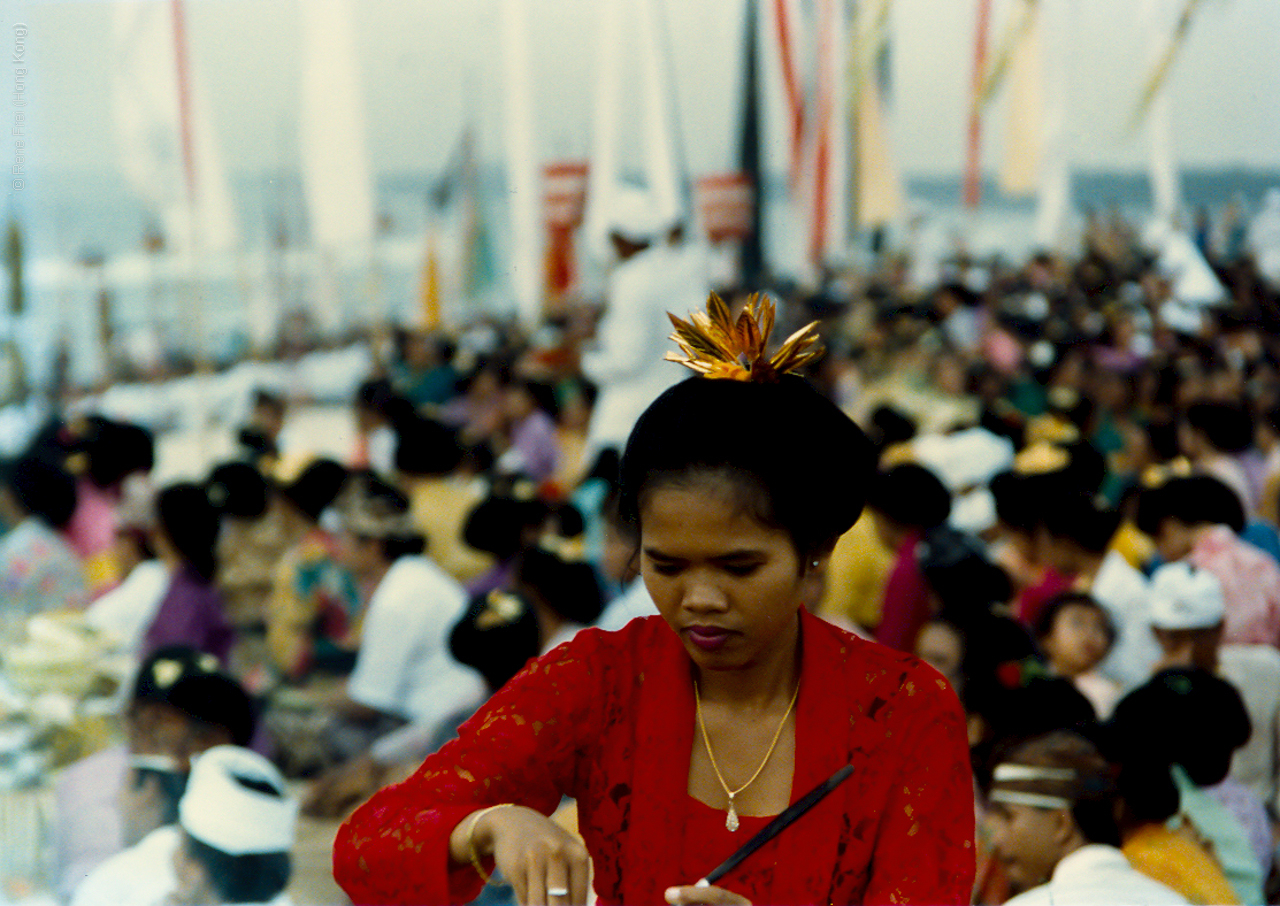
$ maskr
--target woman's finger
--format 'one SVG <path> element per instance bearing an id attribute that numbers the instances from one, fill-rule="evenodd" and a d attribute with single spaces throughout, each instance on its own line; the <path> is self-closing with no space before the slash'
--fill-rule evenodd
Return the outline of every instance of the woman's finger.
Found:
<path id="1" fill-rule="evenodd" d="M 570 869 L 567 863 L 567 856 L 562 853 L 552 853 L 547 861 L 545 872 L 546 884 L 546 905 L 551 906 L 563 906 L 571 901 Z M 572 902 L 577 903 L 582 902 L 574 899 Z"/>
<path id="2" fill-rule="evenodd" d="M 590 880 L 590 862 L 585 850 L 573 853 L 569 860 L 569 885 L 570 893 L 569 902 L 574 906 L 583 906 L 587 903 Z"/>
<path id="3" fill-rule="evenodd" d="M 547 860 L 543 858 L 541 854 L 534 849 L 530 849 L 525 856 L 525 868 L 526 896 L 520 900 L 522 906 L 547 906 L 548 902 L 546 894 L 546 868 Z"/>

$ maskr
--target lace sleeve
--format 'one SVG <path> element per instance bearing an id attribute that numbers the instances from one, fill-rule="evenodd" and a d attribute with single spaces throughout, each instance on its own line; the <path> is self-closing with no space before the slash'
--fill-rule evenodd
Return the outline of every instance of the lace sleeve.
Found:
<path id="1" fill-rule="evenodd" d="M 334 876 L 355 904 L 465 903 L 477 895 L 481 882 L 472 868 L 450 863 L 447 839 L 460 820 L 480 807 L 510 801 L 550 814 L 564 795 L 575 795 L 591 757 L 592 728 L 598 721 L 598 688 L 609 659 L 594 656 L 598 633 L 581 633 L 573 641 L 532 662 L 460 728 L 459 736 L 429 757 L 409 779 L 379 792 L 353 814 L 340 830 L 334 848 Z"/>

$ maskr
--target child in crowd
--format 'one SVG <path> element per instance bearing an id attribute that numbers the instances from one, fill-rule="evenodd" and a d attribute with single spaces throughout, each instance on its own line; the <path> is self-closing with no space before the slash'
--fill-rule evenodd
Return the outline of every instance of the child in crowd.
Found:
<path id="1" fill-rule="evenodd" d="M 1085 593 L 1069 592 L 1052 599 L 1044 608 L 1035 628 L 1035 635 L 1047 658 L 1050 672 L 1071 680 L 1093 706 L 1099 718 L 1104 720 L 1109 716 L 1120 696 L 1120 688 L 1097 669 L 1115 643 L 1115 630 L 1107 613 L 1095 599 Z"/>

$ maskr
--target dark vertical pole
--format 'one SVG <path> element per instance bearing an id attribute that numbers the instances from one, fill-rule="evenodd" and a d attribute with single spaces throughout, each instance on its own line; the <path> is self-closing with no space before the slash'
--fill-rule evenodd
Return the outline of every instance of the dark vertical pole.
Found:
<path id="1" fill-rule="evenodd" d="M 757 0 L 746 0 L 746 23 L 744 43 L 745 59 L 743 84 L 744 98 L 739 162 L 741 170 L 750 181 L 752 189 L 751 227 L 749 235 L 744 238 L 741 249 L 740 270 L 743 283 L 748 289 L 758 289 L 765 275 L 763 213 L 764 179 L 760 156 L 760 121 L 758 71 Z"/>

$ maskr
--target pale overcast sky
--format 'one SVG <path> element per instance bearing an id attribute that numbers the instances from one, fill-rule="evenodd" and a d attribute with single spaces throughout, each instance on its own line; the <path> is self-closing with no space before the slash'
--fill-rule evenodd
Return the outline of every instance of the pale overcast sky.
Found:
<path id="1" fill-rule="evenodd" d="M 439 172 L 470 109 L 481 127 L 483 156 L 496 160 L 500 156 L 498 0 L 363 0 L 355 5 L 371 161 L 378 172 Z M 1197 166 L 1242 165 L 1280 170 L 1280 0 L 1211 0 L 1202 4 L 1172 80 L 1174 143 L 1180 163 Z M 188 0 L 191 52 L 199 68 L 228 166 L 253 172 L 295 161 L 299 23 L 307 0 Z M 7 27 L 20 20 L 29 27 L 32 144 L 43 172 L 98 170 L 115 166 L 109 87 L 113 58 L 110 2 L 6 2 Z M 906 172 L 954 173 L 962 160 L 975 0 L 894 0 L 894 142 Z M 1140 169 L 1144 144 L 1123 128 L 1139 90 L 1149 44 L 1136 0 L 1040 0 L 1066 22 L 1072 71 L 1069 89 L 1072 159 L 1079 167 Z M 686 155 L 693 174 L 727 168 L 733 160 L 738 104 L 743 0 L 665 0 Z M 589 0 L 533 0 L 538 142 L 544 156 L 584 156 L 589 145 L 597 6 Z M 998 129 L 992 127 L 988 163 L 994 164 Z M 1013 0 L 997 0 L 997 21 Z M 1182 0 L 1155 0 L 1173 11 Z"/>

